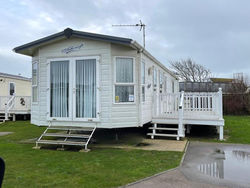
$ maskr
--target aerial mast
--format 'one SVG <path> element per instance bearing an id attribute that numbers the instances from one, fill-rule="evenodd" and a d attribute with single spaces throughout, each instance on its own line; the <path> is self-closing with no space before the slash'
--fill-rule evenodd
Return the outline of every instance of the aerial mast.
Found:
<path id="1" fill-rule="evenodd" d="M 143 33 L 143 46 L 145 49 L 145 29 L 146 25 L 140 20 L 141 21 L 137 24 L 123 24 L 111 25 L 113 26 L 124 27 L 122 26 L 129 27 L 140 27 L 140 32 L 142 29 Z"/>

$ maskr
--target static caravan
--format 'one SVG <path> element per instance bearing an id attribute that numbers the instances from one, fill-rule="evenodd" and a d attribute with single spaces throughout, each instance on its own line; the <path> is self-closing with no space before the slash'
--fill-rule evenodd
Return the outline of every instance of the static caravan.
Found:
<path id="1" fill-rule="evenodd" d="M 25 116 L 30 113 L 31 89 L 31 79 L 29 78 L 18 75 L 14 75 L 5 73 L 0 73 L 0 122 L 4 121 L 9 120 L 10 116 L 14 121 L 16 116 L 17 115 L 21 115 Z"/>
<path id="2" fill-rule="evenodd" d="M 32 76 L 34 85 L 32 85 L 32 94 L 31 123 L 40 126 L 44 125 L 53 128 L 58 127 L 66 129 L 72 128 L 81 130 L 85 128 L 111 128 L 138 127 L 144 124 L 152 121 L 153 99 L 153 93 L 162 93 L 169 92 L 176 93 L 178 90 L 178 81 L 174 74 L 158 61 L 147 51 L 135 41 L 131 39 L 97 34 L 78 31 L 68 28 L 63 31 L 18 47 L 13 50 L 17 53 L 27 55 L 32 57 Z"/>
<path id="3" fill-rule="evenodd" d="M 63 31 L 35 41 L 25 44 L 14 49 L 16 53 L 27 55 L 32 57 L 32 94 L 31 123 L 40 126 L 49 126 L 37 141 L 37 145 L 42 144 L 71 145 L 78 145 L 86 147 L 96 128 L 111 128 L 140 127 L 149 122 L 153 123 L 151 138 L 155 136 L 172 136 L 178 139 L 185 136 L 184 125 L 189 124 L 207 124 L 217 126 L 224 126 L 224 121 L 221 114 L 221 99 L 220 93 L 212 94 L 203 94 L 179 93 L 179 86 L 177 77 L 162 64 L 157 60 L 145 49 L 135 41 L 131 39 L 77 31 L 68 28 Z M 178 128 L 170 128 L 158 126 L 164 124 L 176 124 Z M 173 135 L 161 133 L 165 130 L 176 131 Z M 48 132 L 51 130 L 64 130 L 64 133 L 60 133 Z M 50 136 L 59 138 L 55 140 L 45 138 Z"/>

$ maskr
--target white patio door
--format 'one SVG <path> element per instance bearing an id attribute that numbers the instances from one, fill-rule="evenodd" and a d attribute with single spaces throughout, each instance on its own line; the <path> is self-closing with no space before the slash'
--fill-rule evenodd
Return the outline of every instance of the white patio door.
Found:
<path id="1" fill-rule="evenodd" d="M 63 120 L 70 121 L 74 120 L 79 121 L 87 121 L 98 120 L 99 113 L 99 89 L 98 91 L 99 84 L 98 67 L 99 57 L 80 57 L 78 58 L 73 58 L 57 59 L 49 60 L 48 67 L 48 74 L 49 78 L 48 83 L 48 120 Z"/>
<path id="2" fill-rule="evenodd" d="M 89 57 L 90 58 L 82 58 L 84 59 L 78 58 L 80 59 L 75 60 L 75 72 L 74 85 L 75 85 L 73 97 L 74 97 L 74 103 L 73 107 L 74 111 L 74 118 L 79 120 L 83 120 L 96 119 L 97 117 L 98 104 L 97 103 L 97 92 L 98 92 L 97 88 L 98 84 L 97 79 L 97 60 L 98 59 Z"/>

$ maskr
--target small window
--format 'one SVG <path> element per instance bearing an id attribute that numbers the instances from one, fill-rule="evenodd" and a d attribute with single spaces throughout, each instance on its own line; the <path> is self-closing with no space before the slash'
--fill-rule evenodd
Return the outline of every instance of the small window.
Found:
<path id="1" fill-rule="evenodd" d="M 172 93 L 176 92 L 175 91 L 175 85 L 173 80 L 172 82 Z"/>
<path id="2" fill-rule="evenodd" d="M 164 76 L 164 84 L 165 82 L 164 86 L 165 88 L 164 89 L 166 94 L 167 92 L 167 76 Z"/>
<path id="3" fill-rule="evenodd" d="M 145 63 L 146 62 L 142 61 L 141 66 L 141 92 L 142 102 L 145 102 Z"/>
<path id="4" fill-rule="evenodd" d="M 145 86 L 143 84 L 142 89 L 142 102 L 145 102 Z"/>
<path id="5" fill-rule="evenodd" d="M 163 75 L 160 71 L 159 73 L 159 77 L 160 85 L 160 89 L 164 88 L 163 87 Z"/>
<path id="6" fill-rule="evenodd" d="M 142 62 L 141 65 L 141 84 L 145 84 L 145 62 Z"/>
<path id="7" fill-rule="evenodd" d="M 15 84 L 11 82 L 10 84 L 9 82 L 9 95 L 11 96 L 15 95 Z"/>
<path id="8" fill-rule="evenodd" d="M 134 96 L 134 77 L 133 62 L 133 58 L 128 58 L 118 57 L 116 58 L 115 67 L 116 67 L 115 70 L 115 103 L 131 103 L 135 101 Z"/>
<path id="9" fill-rule="evenodd" d="M 38 67 L 38 63 L 36 62 L 32 64 L 32 102 L 38 102 L 38 73 L 37 75 Z"/>
<path id="10" fill-rule="evenodd" d="M 153 79 L 154 87 L 157 87 L 157 71 L 155 67 L 154 70 Z"/>

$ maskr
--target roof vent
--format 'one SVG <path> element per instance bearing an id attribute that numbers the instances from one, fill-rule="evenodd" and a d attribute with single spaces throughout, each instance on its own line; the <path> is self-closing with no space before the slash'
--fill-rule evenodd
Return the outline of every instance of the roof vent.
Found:
<path id="1" fill-rule="evenodd" d="M 70 28 L 66 28 L 64 31 L 64 36 L 65 34 L 66 38 L 70 38 L 73 32 L 74 31 Z"/>

